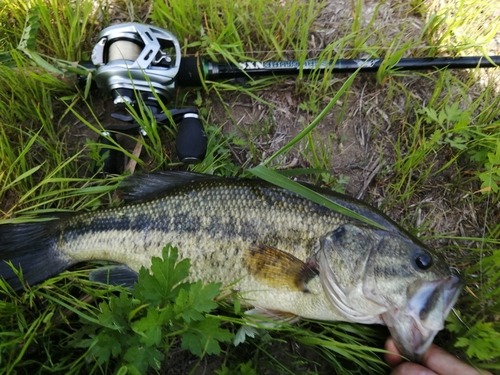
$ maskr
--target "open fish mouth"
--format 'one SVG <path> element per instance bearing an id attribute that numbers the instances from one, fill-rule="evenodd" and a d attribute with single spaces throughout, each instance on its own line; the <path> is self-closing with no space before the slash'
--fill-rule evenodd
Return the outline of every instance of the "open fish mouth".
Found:
<path id="1" fill-rule="evenodd" d="M 407 291 L 408 303 L 405 310 L 390 310 L 383 314 L 383 319 L 391 333 L 401 354 L 410 360 L 420 362 L 424 353 L 427 351 L 437 333 L 444 328 L 444 321 L 458 298 L 463 284 L 458 276 L 451 276 L 442 280 L 428 281 L 419 280 L 409 286 Z"/>
<path id="2" fill-rule="evenodd" d="M 368 324 L 383 324 L 387 325 L 401 354 L 413 361 L 419 361 L 432 342 L 437 332 L 444 328 L 444 322 L 460 293 L 462 284 L 460 278 L 452 275 L 440 258 L 424 245 L 394 233 L 357 225 L 345 224 L 322 238 L 319 252 L 317 258 L 320 280 L 326 297 L 339 314 L 347 321 Z"/>

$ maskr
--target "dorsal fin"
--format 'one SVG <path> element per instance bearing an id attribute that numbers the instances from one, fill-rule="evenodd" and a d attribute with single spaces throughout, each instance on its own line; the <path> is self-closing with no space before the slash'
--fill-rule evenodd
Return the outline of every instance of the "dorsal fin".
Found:
<path id="1" fill-rule="evenodd" d="M 148 174 L 135 174 L 128 177 L 120 184 L 119 188 L 122 192 L 122 198 L 129 203 L 136 203 L 148 201 L 156 198 L 162 195 L 172 189 L 203 180 L 214 180 L 221 179 L 221 177 L 184 171 L 160 171 Z"/>

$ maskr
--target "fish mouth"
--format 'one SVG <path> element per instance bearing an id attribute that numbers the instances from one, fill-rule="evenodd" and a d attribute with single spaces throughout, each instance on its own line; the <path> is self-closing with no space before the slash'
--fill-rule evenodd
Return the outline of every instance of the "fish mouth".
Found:
<path id="1" fill-rule="evenodd" d="M 421 362 L 423 355 L 428 349 L 437 333 L 444 328 L 444 322 L 458 298 L 462 288 L 462 282 L 458 276 L 451 276 L 445 279 L 433 281 L 418 281 L 409 286 L 407 291 L 408 303 L 405 310 L 390 310 L 383 314 L 383 319 L 390 331 L 401 354 L 410 360 L 416 362 Z"/>

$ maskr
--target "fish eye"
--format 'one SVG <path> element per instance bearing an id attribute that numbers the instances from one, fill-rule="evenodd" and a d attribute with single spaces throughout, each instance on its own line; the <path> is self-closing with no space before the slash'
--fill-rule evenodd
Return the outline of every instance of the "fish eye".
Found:
<path id="1" fill-rule="evenodd" d="M 417 269 L 422 270 L 426 270 L 430 268 L 433 264 L 433 260 L 431 255 L 423 251 L 420 251 L 415 254 L 414 255 L 414 262 Z"/>

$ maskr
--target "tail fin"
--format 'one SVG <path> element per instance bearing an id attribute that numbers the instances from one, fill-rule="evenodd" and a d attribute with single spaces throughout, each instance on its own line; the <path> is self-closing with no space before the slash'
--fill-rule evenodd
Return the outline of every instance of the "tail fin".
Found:
<path id="1" fill-rule="evenodd" d="M 59 227 L 59 220 L 48 220 L 50 221 L 16 224 L 6 224 L 0 225 L 0 276 L 16 290 L 23 290 L 23 285 L 18 277 L 8 263 L 9 261 L 17 270 L 21 269 L 24 281 L 29 285 L 33 285 L 61 272 L 67 268 L 71 263 L 56 251 L 56 244 L 58 239 Z"/>

